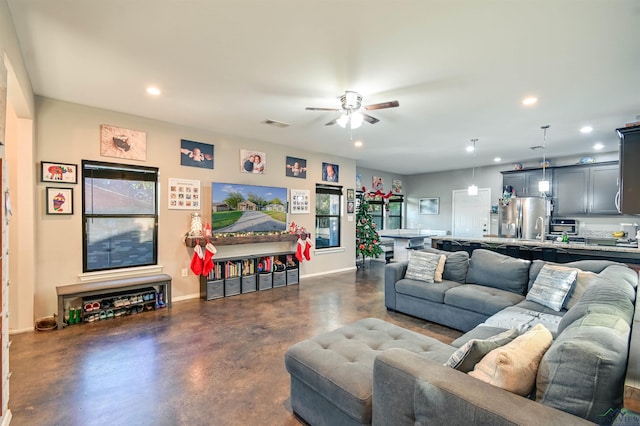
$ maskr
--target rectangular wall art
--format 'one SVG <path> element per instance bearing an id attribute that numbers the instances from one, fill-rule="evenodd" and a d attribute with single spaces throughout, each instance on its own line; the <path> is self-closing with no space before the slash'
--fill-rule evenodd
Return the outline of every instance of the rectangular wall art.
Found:
<path id="1" fill-rule="evenodd" d="M 291 189 L 291 214 L 308 214 L 310 211 L 310 190 L 301 190 Z"/>
<path id="2" fill-rule="evenodd" d="M 104 124 L 101 127 L 101 155 L 111 157 L 145 161 L 146 159 L 146 133 L 141 131 L 126 129 Z"/>
<path id="3" fill-rule="evenodd" d="M 201 206 L 201 194 L 200 181 L 194 180 L 168 178 L 168 185 L 169 189 L 168 196 L 168 209 L 189 210 L 200 210 Z"/>
<path id="4" fill-rule="evenodd" d="M 183 166 L 187 166 L 211 169 L 214 169 L 214 145 L 181 139 L 180 152 L 181 162 L 179 163 Z"/>
<path id="5" fill-rule="evenodd" d="M 53 162 L 49 162 L 41 161 L 41 182 L 52 182 L 76 184 L 77 182 L 77 164 L 69 164 Z"/>
<path id="6" fill-rule="evenodd" d="M 50 187 L 46 187 L 46 213 L 50 215 L 73 215 L 73 188 Z"/>

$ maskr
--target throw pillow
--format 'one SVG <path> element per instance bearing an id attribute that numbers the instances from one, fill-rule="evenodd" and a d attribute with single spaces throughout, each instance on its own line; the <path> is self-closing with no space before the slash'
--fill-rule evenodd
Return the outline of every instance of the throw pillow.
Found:
<path id="1" fill-rule="evenodd" d="M 571 309 L 580 299 L 584 293 L 586 289 L 598 276 L 596 273 L 587 271 L 577 270 L 577 276 L 576 283 L 572 291 L 569 296 L 566 300 L 565 305 L 566 309 Z"/>
<path id="2" fill-rule="evenodd" d="M 559 312 L 562 308 L 566 298 L 573 285 L 576 280 L 577 273 L 576 269 L 559 266 L 555 265 L 545 264 L 540 271 L 531 289 L 527 294 L 526 299 L 535 302 Z"/>
<path id="3" fill-rule="evenodd" d="M 434 283 L 435 272 L 441 257 L 442 256 L 419 251 L 412 251 L 410 257 L 405 275 L 405 278 L 422 281 L 430 283 Z"/>
<path id="4" fill-rule="evenodd" d="M 440 255 L 440 259 L 436 268 L 434 279 L 435 282 L 442 282 L 443 278 L 443 274 L 445 266 L 446 260 L 447 259 L 445 255 Z"/>
<path id="5" fill-rule="evenodd" d="M 486 339 L 472 339 L 467 342 L 456 351 L 450 357 L 444 365 L 462 372 L 466 373 L 472 370 L 479 361 L 487 354 L 493 350 L 510 342 L 518 336 L 518 332 L 514 329 L 510 329 Z"/>
<path id="6" fill-rule="evenodd" d="M 534 388 L 537 371 L 540 361 L 546 351 L 551 345 L 553 339 L 551 334 L 541 323 L 534 327 L 511 342 L 503 346 L 493 350 L 478 362 L 473 371 L 467 373 L 472 377 L 522 396 L 528 396 Z"/>

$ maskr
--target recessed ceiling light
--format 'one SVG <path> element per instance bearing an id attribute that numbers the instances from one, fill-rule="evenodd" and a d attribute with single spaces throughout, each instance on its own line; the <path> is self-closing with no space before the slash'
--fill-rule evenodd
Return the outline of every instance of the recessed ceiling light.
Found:
<path id="1" fill-rule="evenodd" d="M 501 157 L 495 157 L 493 161 L 496 162 L 500 162 L 502 160 Z"/>
<path id="2" fill-rule="evenodd" d="M 147 87 L 146 92 L 151 95 L 157 96 L 161 94 L 161 93 L 160 89 L 156 87 L 150 86 L 151 87 Z"/>
<path id="3" fill-rule="evenodd" d="M 596 143 L 593 147 L 594 150 L 600 150 L 604 148 L 604 145 L 603 144 L 598 142 L 599 143 Z"/>
<path id="4" fill-rule="evenodd" d="M 593 131 L 593 128 L 590 126 L 585 126 L 580 129 L 580 133 L 587 134 Z"/>
<path id="5" fill-rule="evenodd" d="M 526 97 L 528 98 L 524 98 L 522 102 L 523 105 L 528 106 L 533 105 L 537 103 L 538 99 L 537 97 Z"/>
<path id="6" fill-rule="evenodd" d="M 474 147 L 472 146 L 467 146 L 466 149 L 467 152 L 472 152 L 474 151 Z"/>
<path id="7" fill-rule="evenodd" d="M 363 146 L 363 142 L 358 140 L 359 141 L 355 141 L 354 144 L 355 147 L 361 147 Z"/>

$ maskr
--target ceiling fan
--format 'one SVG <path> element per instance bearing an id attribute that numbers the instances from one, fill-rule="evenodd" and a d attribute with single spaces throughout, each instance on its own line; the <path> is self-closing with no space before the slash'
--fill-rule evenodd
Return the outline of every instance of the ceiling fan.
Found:
<path id="1" fill-rule="evenodd" d="M 369 111 L 388 108 L 399 107 L 399 101 L 391 101 L 362 106 L 362 96 L 356 92 L 352 91 L 345 91 L 345 93 L 340 97 L 342 108 L 326 108 L 306 107 L 306 110 L 323 111 L 331 111 L 342 112 L 344 113 L 340 116 L 325 124 L 328 125 L 338 124 L 344 128 L 349 123 L 351 123 L 351 129 L 359 128 L 363 120 L 373 125 L 381 120 L 365 113 L 364 111 Z"/>

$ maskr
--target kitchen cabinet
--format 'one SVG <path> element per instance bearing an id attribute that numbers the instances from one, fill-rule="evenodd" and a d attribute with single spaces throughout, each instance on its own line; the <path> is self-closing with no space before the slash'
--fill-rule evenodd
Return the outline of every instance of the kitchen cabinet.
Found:
<path id="1" fill-rule="evenodd" d="M 607 162 L 595 164 L 560 167 L 554 168 L 553 173 L 554 199 L 554 216 L 583 215 L 602 215 L 619 214 L 614 201 L 618 189 L 618 162 Z"/>
<path id="2" fill-rule="evenodd" d="M 623 214 L 640 214 L 640 167 L 638 167 L 638 160 L 640 157 L 640 125 L 616 129 L 620 138 L 620 209 Z"/>
<path id="3" fill-rule="evenodd" d="M 529 170 L 511 171 L 502 172 L 503 176 L 503 188 L 506 186 L 510 186 L 514 188 L 517 196 L 539 196 L 541 194 L 538 188 L 538 183 L 542 180 L 543 176 L 542 169 L 527 169 Z M 553 190 L 552 181 L 552 170 L 548 167 L 545 172 L 545 178 L 550 181 L 550 189 Z M 552 195 L 550 191 L 547 195 Z"/>

